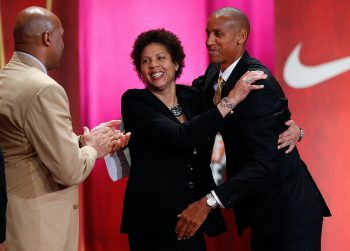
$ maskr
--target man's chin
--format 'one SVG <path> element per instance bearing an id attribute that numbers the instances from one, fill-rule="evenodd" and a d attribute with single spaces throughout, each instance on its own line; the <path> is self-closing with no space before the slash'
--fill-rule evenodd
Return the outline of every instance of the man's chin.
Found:
<path id="1" fill-rule="evenodd" d="M 220 58 L 216 57 L 214 57 L 210 56 L 209 59 L 211 63 L 218 64 L 222 62 L 222 60 Z"/>

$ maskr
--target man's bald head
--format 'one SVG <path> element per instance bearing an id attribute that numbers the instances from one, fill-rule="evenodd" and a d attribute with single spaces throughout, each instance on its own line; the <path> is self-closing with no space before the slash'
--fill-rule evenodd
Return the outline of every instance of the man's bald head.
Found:
<path id="1" fill-rule="evenodd" d="M 13 32 L 15 44 L 28 43 L 36 37 L 40 37 L 43 33 L 47 31 L 51 31 L 54 27 L 58 20 L 57 16 L 48 10 L 40 7 L 30 7 L 23 10 L 17 15 L 16 20 L 14 32 Z"/>
<path id="2" fill-rule="evenodd" d="M 63 36 L 63 31 L 61 23 L 58 17 L 49 10 L 39 7 L 33 6 L 35 7 L 29 7 L 21 11 L 16 17 L 15 28 L 13 33 L 15 45 L 15 50 L 18 51 L 25 52 L 34 56 L 42 62 L 48 70 L 53 69 L 58 67 L 64 46 L 62 38 Z"/>
<path id="3" fill-rule="evenodd" d="M 247 16 L 242 12 L 238 9 L 230 7 L 224 7 L 226 8 L 222 8 L 216 11 L 211 14 L 212 16 L 221 17 L 221 16 L 228 17 L 234 21 L 239 30 L 243 29 L 246 30 L 248 36 L 250 32 L 250 24 Z"/>

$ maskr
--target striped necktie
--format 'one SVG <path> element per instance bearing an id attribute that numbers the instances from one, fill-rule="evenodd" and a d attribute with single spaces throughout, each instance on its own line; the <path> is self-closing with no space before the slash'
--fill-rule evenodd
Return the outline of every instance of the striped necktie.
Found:
<path id="1" fill-rule="evenodd" d="M 225 80 L 220 76 L 219 75 L 217 87 L 214 95 L 214 99 L 213 100 L 215 105 L 219 103 L 221 100 L 221 95 L 222 89 L 225 83 Z"/>

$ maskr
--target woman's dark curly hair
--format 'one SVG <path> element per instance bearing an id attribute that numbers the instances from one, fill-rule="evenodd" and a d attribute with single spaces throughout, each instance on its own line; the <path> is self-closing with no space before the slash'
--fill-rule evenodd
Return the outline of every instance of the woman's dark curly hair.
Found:
<path id="1" fill-rule="evenodd" d="M 164 29 L 156 29 L 154 30 L 150 30 L 139 34 L 134 43 L 132 53 L 131 51 L 131 56 L 133 64 L 140 78 L 141 78 L 141 55 L 143 51 L 146 46 L 152 43 L 158 43 L 164 45 L 167 49 L 171 56 L 172 61 L 180 66 L 175 73 L 175 80 L 182 74 L 182 72 L 184 65 L 184 60 L 185 56 L 181 42 L 175 34 L 171 32 Z"/>

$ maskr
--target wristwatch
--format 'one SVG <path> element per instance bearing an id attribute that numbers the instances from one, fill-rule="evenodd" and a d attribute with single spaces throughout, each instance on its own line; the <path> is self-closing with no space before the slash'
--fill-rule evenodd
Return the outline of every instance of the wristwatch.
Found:
<path id="1" fill-rule="evenodd" d="M 207 201 L 206 199 L 206 204 L 212 209 L 216 209 L 214 208 L 218 207 L 219 204 L 218 203 L 214 197 L 211 193 L 209 193 L 206 195 Z"/>

